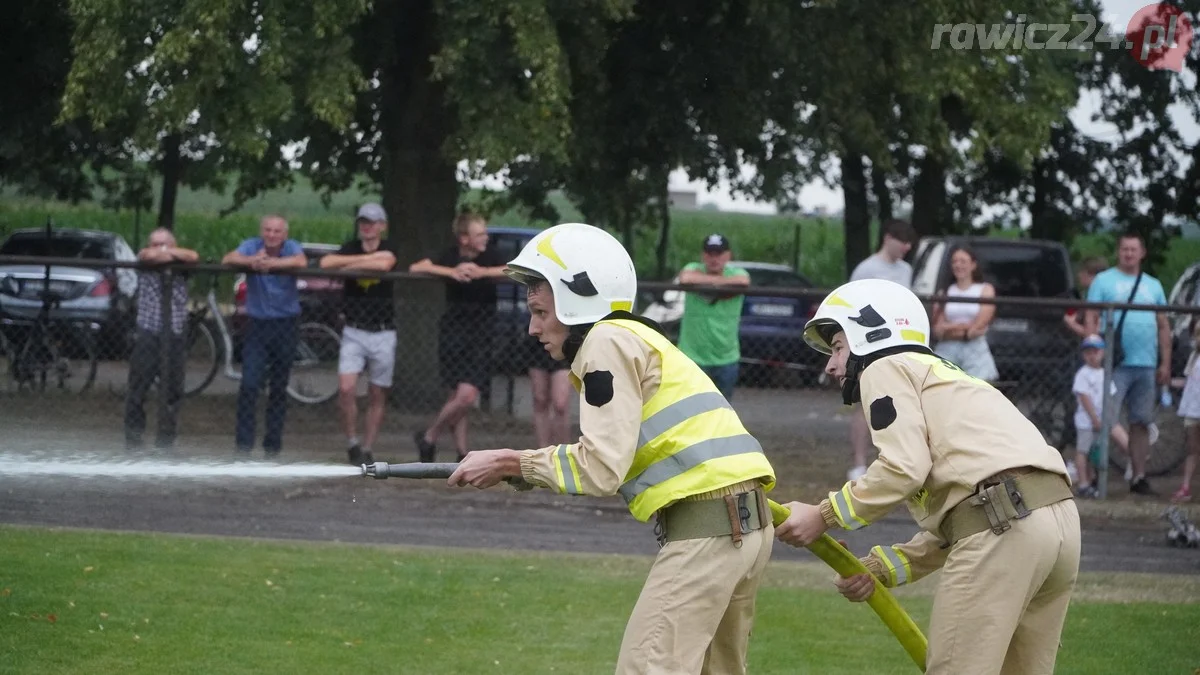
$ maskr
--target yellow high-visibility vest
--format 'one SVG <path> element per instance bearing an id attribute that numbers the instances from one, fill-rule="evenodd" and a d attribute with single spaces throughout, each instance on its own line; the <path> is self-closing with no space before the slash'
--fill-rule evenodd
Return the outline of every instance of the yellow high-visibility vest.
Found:
<path id="1" fill-rule="evenodd" d="M 775 485 L 775 474 L 758 441 L 747 432 L 737 415 L 706 374 L 666 338 L 651 328 L 635 321 L 615 319 L 602 321 L 631 331 L 650 345 L 659 355 L 661 362 L 661 382 L 656 393 L 643 404 L 638 444 L 632 464 L 618 492 L 625 500 L 633 516 L 645 523 L 659 510 L 686 497 L 761 478 L 767 491 Z M 576 388 L 581 384 L 571 375 Z"/>

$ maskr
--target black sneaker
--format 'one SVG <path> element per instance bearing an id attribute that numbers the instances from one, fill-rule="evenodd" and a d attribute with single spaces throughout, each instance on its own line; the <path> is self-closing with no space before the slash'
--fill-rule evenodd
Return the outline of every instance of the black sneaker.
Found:
<path id="1" fill-rule="evenodd" d="M 349 463 L 354 466 L 360 466 L 367 463 L 364 459 L 364 454 L 361 448 L 358 444 L 351 445 L 347 451 Z"/>
<path id="2" fill-rule="evenodd" d="M 1150 485 L 1144 477 L 1140 477 L 1130 482 L 1130 492 L 1141 495 L 1149 496 L 1153 496 L 1158 494 Z"/>
<path id="3" fill-rule="evenodd" d="M 436 454 L 436 448 L 435 444 L 426 441 L 424 437 L 424 431 L 418 431 L 414 434 L 414 438 L 419 454 L 419 461 L 425 463 L 430 463 L 434 462 Z"/>

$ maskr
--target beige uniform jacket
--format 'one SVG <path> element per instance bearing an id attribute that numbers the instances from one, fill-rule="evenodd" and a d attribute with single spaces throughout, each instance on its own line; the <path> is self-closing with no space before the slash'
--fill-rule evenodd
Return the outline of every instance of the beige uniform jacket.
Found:
<path id="1" fill-rule="evenodd" d="M 605 496 L 616 494 L 633 462 L 638 443 L 643 403 L 656 393 L 661 381 L 661 359 L 652 347 L 630 330 L 609 324 L 598 324 L 589 331 L 572 364 L 569 376 L 573 385 L 580 394 L 580 439 L 577 443 L 521 451 L 521 476 L 528 482 L 565 493 Z M 575 471 L 575 475 L 564 476 L 562 471 Z"/>
<path id="2" fill-rule="evenodd" d="M 910 582 L 941 568 L 949 552 L 939 533 L 940 522 L 949 510 L 973 494 L 980 482 L 1004 470 L 1028 466 L 1066 475 L 1065 465 L 1057 450 L 1047 445 L 1038 429 L 999 391 L 933 355 L 903 352 L 881 358 L 868 366 L 859 376 L 861 399 L 879 455 L 860 479 L 849 483 L 819 504 L 827 525 L 856 530 L 884 516 L 900 503 L 905 503 L 922 529 L 910 542 L 890 547 L 904 556 L 912 567 L 899 583 Z M 878 546 L 863 562 L 882 579 L 888 579 Z"/>

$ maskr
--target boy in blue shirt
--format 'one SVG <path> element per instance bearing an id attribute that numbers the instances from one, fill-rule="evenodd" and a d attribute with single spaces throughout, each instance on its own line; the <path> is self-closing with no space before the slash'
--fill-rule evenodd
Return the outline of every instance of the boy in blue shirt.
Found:
<path id="1" fill-rule="evenodd" d="M 1170 381 L 1171 337 L 1166 315 L 1162 312 L 1117 310 L 1111 318 L 1119 324 L 1126 313 L 1115 340 L 1125 354 L 1120 363 L 1115 362 L 1120 350 L 1114 352 L 1114 369 L 1112 379 L 1115 389 L 1114 397 L 1118 406 L 1124 403 L 1128 412 L 1131 467 L 1130 492 L 1148 495 L 1156 494 L 1145 478 L 1145 465 L 1149 447 L 1149 426 L 1154 422 L 1156 385 L 1165 385 Z M 1161 282 L 1140 270 L 1146 254 L 1145 242 L 1139 234 L 1127 233 L 1118 238 L 1118 266 L 1099 273 L 1089 289 L 1087 301 L 1152 305 L 1166 305 L 1166 299 Z M 1088 331 L 1092 333 L 1103 333 L 1104 327 L 1099 311 L 1092 309 L 1087 312 Z"/>
<path id="2" fill-rule="evenodd" d="M 296 347 L 297 322 L 300 312 L 299 296 L 295 276 L 263 273 L 272 271 L 306 267 L 307 261 L 301 245 L 288 237 L 288 222 L 279 215 L 267 215 L 260 221 L 260 235 L 243 241 L 236 250 L 224 255 L 222 263 L 248 267 L 254 272 L 247 275 L 246 311 L 249 317 L 242 349 L 243 368 L 237 403 L 236 446 L 239 453 L 248 453 L 254 447 L 257 398 L 264 376 L 268 376 L 269 392 L 262 446 L 268 457 L 278 456 L 282 446 L 282 433 L 287 407 L 287 385 Z"/>

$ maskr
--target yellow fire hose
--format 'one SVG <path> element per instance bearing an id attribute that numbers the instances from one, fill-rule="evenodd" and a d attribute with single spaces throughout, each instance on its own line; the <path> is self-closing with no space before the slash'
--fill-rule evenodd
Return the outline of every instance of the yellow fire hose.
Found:
<path id="1" fill-rule="evenodd" d="M 875 578 L 875 589 L 867 602 L 897 639 L 918 667 L 924 672 L 928 642 L 919 628 L 886 587 Z M 869 572 L 862 562 L 827 533 L 806 547 L 814 554 L 843 577 Z M 773 522 L 777 527 L 790 516 L 790 509 L 769 499 Z"/>

